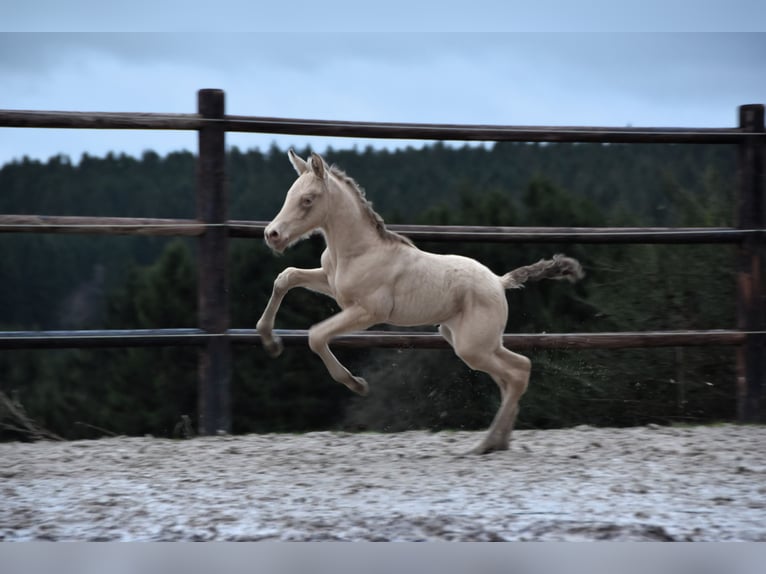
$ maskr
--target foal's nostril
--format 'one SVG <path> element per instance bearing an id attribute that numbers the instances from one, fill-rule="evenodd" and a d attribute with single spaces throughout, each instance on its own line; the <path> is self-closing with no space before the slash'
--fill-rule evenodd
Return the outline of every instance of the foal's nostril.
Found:
<path id="1" fill-rule="evenodd" d="M 274 240 L 278 238 L 279 236 L 279 232 L 275 229 L 271 229 L 273 230 L 266 230 L 266 235 L 267 239 Z"/>

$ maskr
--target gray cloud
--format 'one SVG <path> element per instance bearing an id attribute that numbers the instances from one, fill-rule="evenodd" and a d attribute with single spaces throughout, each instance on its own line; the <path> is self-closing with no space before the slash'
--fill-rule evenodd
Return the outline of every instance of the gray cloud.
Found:
<path id="1" fill-rule="evenodd" d="M 3 80 L 0 108 L 193 112 L 196 89 L 215 86 L 227 91 L 227 110 L 237 114 L 381 121 L 566 125 L 648 125 L 727 126 L 735 123 L 736 105 L 765 100 L 766 80 L 761 59 L 766 50 L 766 34 L 447 34 L 275 33 L 184 33 L 0 34 L 0 76 Z M 78 157 L 84 149 L 96 154 L 112 149 L 137 153 L 152 146 L 162 152 L 193 143 L 193 139 L 129 133 L 43 132 L 36 130 L 0 130 L 0 163 L 24 154 L 44 157 L 60 151 Z M 228 140 L 242 147 L 267 146 L 272 140 L 287 141 L 269 136 L 233 135 Z M 353 145 L 346 140 L 321 140 L 337 146 Z"/>

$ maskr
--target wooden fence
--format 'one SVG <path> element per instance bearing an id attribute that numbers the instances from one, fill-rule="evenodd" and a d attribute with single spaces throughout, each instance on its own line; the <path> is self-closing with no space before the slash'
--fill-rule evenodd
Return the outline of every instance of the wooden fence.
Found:
<path id="1" fill-rule="evenodd" d="M 231 345 L 261 343 L 254 329 L 230 329 L 227 277 L 228 241 L 230 237 L 262 238 L 265 222 L 228 220 L 225 178 L 225 131 L 348 137 L 476 141 L 731 144 L 738 147 L 738 219 L 736 228 L 568 228 L 433 226 L 391 225 L 392 229 L 417 240 L 546 243 L 726 243 L 739 245 L 737 327 L 729 330 L 568 334 L 505 334 L 505 344 L 518 349 L 542 348 L 603 349 L 685 346 L 736 346 L 737 354 L 738 419 L 743 422 L 766 421 L 766 293 L 763 280 L 766 238 L 766 207 L 764 203 L 764 151 L 766 144 L 763 104 L 740 106 L 738 127 L 728 129 L 560 127 L 523 127 L 347 122 L 235 116 L 225 114 L 223 90 L 199 90 L 197 114 L 103 113 L 0 110 L 0 127 L 177 130 L 198 131 L 197 216 L 195 220 L 135 218 L 70 217 L 20 215 L 0 215 L 0 232 L 63 233 L 194 236 L 199 240 L 198 329 L 185 329 L 0 332 L 0 349 L 188 345 L 199 346 L 199 430 L 202 435 L 231 431 L 230 401 Z M 369 331 L 342 336 L 332 341 L 336 346 L 442 348 L 447 344 L 435 333 Z M 308 336 L 305 330 L 277 331 L 287 345 L 305 344 Z"/>

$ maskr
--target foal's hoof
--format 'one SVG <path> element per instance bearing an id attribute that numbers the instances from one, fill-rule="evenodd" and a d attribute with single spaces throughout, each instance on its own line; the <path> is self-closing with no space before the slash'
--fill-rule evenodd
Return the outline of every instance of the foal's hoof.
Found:
<path id="1" fill-rule="evenodd" d="M 352 382 L 349 387 L 353 392 L 361 396 L 366 396 L 369 392 L 369 386 L 365 379 L 358 377 L 353 377 Z"/>
<path id="2" fill-rule="evenodd" d="M 483 455 L 488 454 L 494 452 L 508 450 L 510 445 L 506 444 L 481 443 L 473 448 L 466 454 L 471 455 Z"/>
<path id="3" fill-rule="evenodd" d="M 274 358 L 278 357 L 283 351 L 284 347 L 281 338 L 275 337 L 272 341 L 264 342 L 263 344 L 264 348 L 268 355 Z"/>

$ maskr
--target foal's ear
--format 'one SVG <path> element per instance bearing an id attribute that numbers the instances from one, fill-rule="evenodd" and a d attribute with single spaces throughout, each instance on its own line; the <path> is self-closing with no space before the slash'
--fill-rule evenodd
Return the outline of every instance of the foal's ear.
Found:
<path id="1" fill-rule="evenodd" d="M 317 154 L 312 152 L 310 160 L 311 168 L 314 174 L 321 179 L 325 179 L 326 171 L 326 166 L 324 161 L 322 157 Z"/>
<path id="2" fill-rule="evenodd" d="M 308 170 L 308 165 L 306 161 L 301 158 L 290 148 L 288 151 L 288 155 L 289 159 L 297 173 L 301 175 Z"/>

